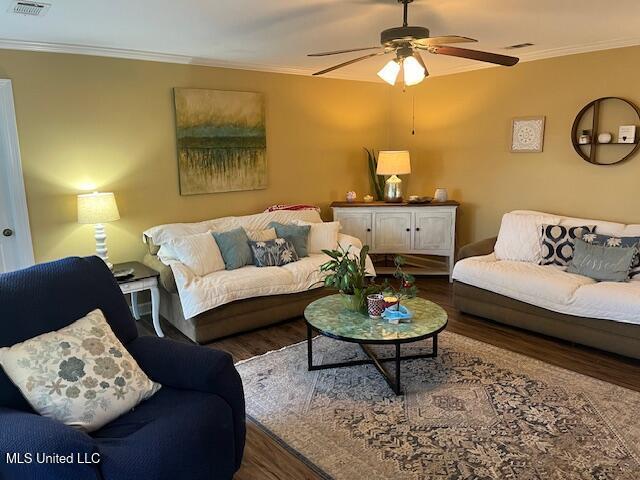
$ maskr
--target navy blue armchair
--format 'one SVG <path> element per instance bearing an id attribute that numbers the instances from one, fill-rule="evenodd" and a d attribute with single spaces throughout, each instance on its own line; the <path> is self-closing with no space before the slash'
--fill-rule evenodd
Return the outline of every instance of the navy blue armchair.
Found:
<path id="1" fill-rule="evenodd" d="M 36 266 L 20 271 L 0 275 L 0 346 L 9 346 L 46 332 L 60 329 L 97 308 L 101 309 L 116 335 L 150 378 L 162 384 L 162 388 L 151 398 L 99 430 L 88 434 L 36 414 L 4 372 L 0 368 L 0 479 L 114 479 L 230 479 L 240 466 L 245 442 L 245 410 L 242 384 L 229 353 L 155 337 L 139 337 L 134 320 L 121 291 L 105 264 L 98 257 L 80 258 L 75 257 Z M 37 463 L 36 453 L 74 457 L 74 463 Z"/>

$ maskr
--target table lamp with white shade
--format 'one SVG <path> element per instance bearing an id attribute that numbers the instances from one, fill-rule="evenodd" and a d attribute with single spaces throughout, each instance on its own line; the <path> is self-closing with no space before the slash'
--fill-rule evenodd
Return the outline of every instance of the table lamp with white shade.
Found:
<path id="1" fill-rule="evenodd" d="M 411 174 L 410 159 L 410 155 L 408 151 L 379 151 L 376 175 L 390 175 L 385 184 L 384 195 L 385 202 L 396 203 L 402 202 L 402 180 L 396 175 Z"/>
<path id="2" fill-rule="evenodd" d="M 115 221 L 121 218 L 120 217 L 114 194 L 111 192 L 96 192 L 92 193 L 78 195 L 77 207 L 78 211 L 78 223 L 83 224 L 94 224 L 95 228 L 96 251 L 96 255 L 102 259 L 111 270 L 113 266 L 108 260 L 108 253 L 106 245 L 106 236 L 104 223 Z"/>

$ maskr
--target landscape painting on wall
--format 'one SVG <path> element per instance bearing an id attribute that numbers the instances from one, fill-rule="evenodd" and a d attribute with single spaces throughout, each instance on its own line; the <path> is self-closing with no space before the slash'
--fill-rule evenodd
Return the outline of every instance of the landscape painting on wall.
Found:
<path id="1" fill-rule="evenodd" d="M 178 88 L 174 88 L 180 191 L 181 195 L 186 195 L 260 189 L 266 188 L 267 183 L 265 118 L 264 113 L 264 99 L 261 93 Z"/>

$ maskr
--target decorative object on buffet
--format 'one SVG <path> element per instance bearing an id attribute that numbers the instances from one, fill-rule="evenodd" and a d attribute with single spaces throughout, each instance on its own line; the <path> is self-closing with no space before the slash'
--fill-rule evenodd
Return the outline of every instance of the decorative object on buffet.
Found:
<path id="1" fill-rule="evenodd" d="M 348 191 L 346 194 L 346 201 L 351 203 L 356 201 L 357 199 L 357 195 L 355 191 Z"/>
<path id="2" fill-rule="evenodd" d="M 408 203 L 415 204 L 422 204 L 431 202 L 433 199 L 432 197 L 415 195 L 410 195 L 408 201 Z"/>
<path id="3" fill-rule="evenodd" d="M 578 142 L 580 145 L 584 145 L 592 143 L 591 142 L 591 138 L 589 130 L 582 130 L 582 132 L 579 138 L 578 137 Z"/>
<path id="4" fill-rule="evenodd" d="M 368 194 L 363 197 L 365 203 L 370 203 L 374 201 L 374 197 L 371 195 Z"/>
<path id="5" fill-rule="evenodd" d="M 402 180 L 396 175 L 411 174 L 410 155 L 408 151 L 380 151 L 378 157 L 377 169 L 376 171 L 377 175 L 391 175 L 385 182 L 384 193 L 384 201 L 390 203 L 398 203 L 402 202 Z"/>
<path id="6" fill-rule="evenodd" d="M 95 229 L 96 255 L 102 259 L 111 270 L 113 270 L 113 265 L 108 258 L 108 252 L 106 244 L 106 235 L 104 223 L 116 221 L 120 219 L 119 213 L 114 194 L 111 192 L 95 192 L 87 194 L 81 194 L 77 196 L 77 211 L 78 223 L 83 224 L 93 224 Z"/>
<path id="7" fill-rule="evenodd" d="M 372 148 L 371 150 L 364 148 L 364 149 L 367 154 L 367 158 L 369 177 L 370 182 L 372 189 L 373 196 L 376 201 L 382 201 L 384 197 L 384 192 L 385 178 L 382 176 L 378 176 L 376 172 L 377 170 L 378 159 L 376 157 L 375 152 Z"/>
<path id="8" fill-rule="evenodd" d="M 602 97 L 590 102 L 581 109 L 576 116 L 571 129 L 571 141 L 575 151 L 584 160 L 595 165 L 613 165 L 623 162 L 635 155 L 640 147 L 635 135 L 636 125 L 640 123 L 640 110 L 637 105 L 628 100 L 618 97 Z M 619 121 L 618 139 L 614 140 L 604 141 L 610 135 L 604 128 L 612 129 L 611 121 Z M 602 116 L 603 107 L 608 114 Z M 586 132 L 589 138 L 584 138 Z M 601 129 L 605 131 L 599 133 Z M 621 125 L 624 121 L 625 125 Z"/>
<path id="9" fill-rule="evenodd" d="M 635 143 L 635 138 L 636 126 L 634 125 L 619 126 L 618 143 L 627 143 L 631 144 Z"/>
<path id="10" fill-rule="evenodd" d="M 448 193 L 446 188 L 437 188 L 434 193 L 434 200 L 438 202 L 444 202 L 448 201 Z"/>
<path id="11" fill-rule="evenodd" d="M 612 137 L 611 133 L 606 132 L 598 134 L 597 140 L 598 138 L 598 143 L 603 144 L 607 144 L 611 142 L 612 141 Z"/>

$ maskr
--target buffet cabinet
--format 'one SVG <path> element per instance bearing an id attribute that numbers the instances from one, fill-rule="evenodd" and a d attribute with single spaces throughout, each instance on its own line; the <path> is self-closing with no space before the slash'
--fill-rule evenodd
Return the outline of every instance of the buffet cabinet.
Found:
<path id="1" fill-rule="evenodd" d="M 359 238 L 364 244 L 369 245 L 378 272 L 387 273 L 392 270 L 387 257 L 396 254 L 401 254 L 406 258 L 408 267 L 404 269 L 412 274 L 451 275 L 455 259 L 455 237 L 457 202 L 448 202 L 419 204 L 372 202 L 334 202 L 332 206 L 334 220 L 341 222 L 341 232 Z"/>

